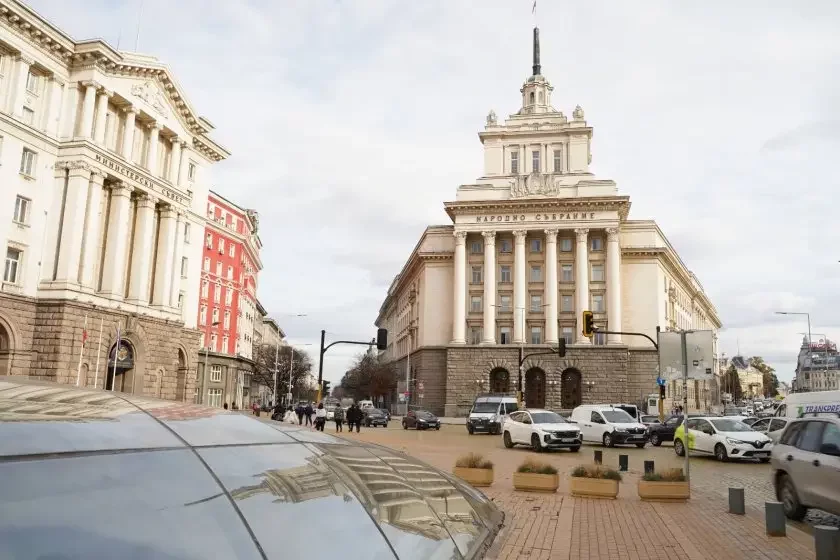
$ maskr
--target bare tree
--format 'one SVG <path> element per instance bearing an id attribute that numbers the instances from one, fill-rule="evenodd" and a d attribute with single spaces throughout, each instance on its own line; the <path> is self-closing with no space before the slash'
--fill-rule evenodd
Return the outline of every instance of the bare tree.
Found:
<path id="1" fill-rule="evenodd" d="M 388 401 L 396 389 L 396 372 L 393 363 L 385 363 L 380 361 L 377 355 L 371 352 L 367 352 L 357 356 L 355 363 L 344 375 L 337 389 L 341 389 L 343 394 L 351 396 L 357 400 L 369 398 L 377 399 L 381 397 Z"/>
<path id="2" fill-rule="evenodd" d="M 283 399 L 289 391 L 289 373 L 290 363 L 293 364 L 292 375 L 292 393 L 296 395 L 305 393 L 309 395 L 309 389 L 305 382 L 312 369 L 312 360 L 307 352 L 295 349 L 292 363 L 292 346 L 280 346 L 278 351 L 275 345 L 263 345 L 254 350 L 255 371 L 252 378 L 255 382 L 269 387 L 274 403 L 279 402 L 278 396 Z M 274 387 L 275 369 L 275 363 L 277 367 L 277 387 Z"/>

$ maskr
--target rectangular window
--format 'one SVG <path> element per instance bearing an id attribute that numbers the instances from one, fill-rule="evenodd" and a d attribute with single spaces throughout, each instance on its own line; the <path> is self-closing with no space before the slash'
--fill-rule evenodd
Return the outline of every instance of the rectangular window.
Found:
<path id="1" fill-rule="evenodd" d="M 540 253 L 542 249 L 541 248 L 542 246 L 541 239 L 535 238 L 530 240 L 530 252 L 533 253 Z"/>
<path id="2" fill-rule="evenodd" d="M 22 119 L 25 124 L 32 126 L 35 120 L 35 112 L 31 109 L 27 107 L 23 107 L 22 112 Z"/>
<path id="3" fill-rule="evenodd" d="M 181 278 L 187 278 L 188 266 L 188 258 L 186 257 L 182 257 L 181 264 Z"/>
<path id="4" fill-rule="evenodd" d="M 208 398 L 207 405 L 211 407 L 222 407 L 222 389 L 215 388 L 208 390 Z"/>
<path id="5" fill-rule="evenodd" d="M 500 268 L 500 282 L 505 283 L 512 283 L 511 274 L 511 267 L 508 265 L 501 265 Z"/>
<path id="6" fill-rule="evenodd" d="M 506 294 L 504 295 L 500 295 L 499 300 L 499 312 L 509 312 L 512 310 L 511 305 L 511 296 Z"/>
<path id="7" fill-rule="evenodd" d="M 554 173 L 562 173 L 562 149 L 559 147 L 555 147 L 553 151 L 553 169 Z"/>
<path id="8" fill-rule="evenodd" d="M 206 233 L 206 247 L 208 248 L 212 248 L 212 234 L 208 233 L 207 235 Z"/>
<path id="9" fill-rule="evenodd" d="M 530 282 L 542 282 L 542 270 L 541 266 L 535 265 L 530 266 Z"/>
<path id="10" fill-rule="evenodd" d="M 481 343 L 482 335 L 482 327 L 470 327 L 470 344 L 476 345 Z"/>
<path id="11" fill-rule="evenodd" d="M 540 172 L 540 150 L 532 150 L 532 172 L 536 172 L 536 173 Z"/>
<path id="12" fill-rule="evenodd" d="M 478 295 L 472 295 L 470 302 L 470 312 L 482 312 L 482 296 Z"/>
<path id="13" fill-rule="evenodd" d="M 190 162 L 188 166 L 188 180 L 190 181 L 194 181 L 196 176 L 196 166 L 194 163 Z"/>
<path id="14" fill-rule="evenodd" d="M 471 254 L 481 254 L 483 250 L 482 242 L 480 241 L 472 241 L 470 246 L 470 250 Z"/>
<path id="15" fill-rule="evenodd" d="M 30 71 L 27 76 L 26 84 L 26 88 L 29 92 L 37 94 L 39 85 L 39 76 L 31 71 Z"/>
<path id="16" fill-rule="evenodd" d="M 573 327 L 562 327 L 562 335 L 568 345 L 573 343 Z"/>
<path id="17" fill-rule="evenodd" d="M 574 303 L 573 296 L 568 294 L 562 294 L 561 297 L 561 312 L 574 312 Z"/>
<path id="18" fill-rule="evenodd" d="M 511 174 L 514 175 L 519 174 L 519 155 L 518 151 L 514 151 L 510 153 Z"/>
<path id="19" fill-rule="evenodd" d="M 599 237 L 592 237 L 590 240 L 590 251 L 603 251 L 603 238 Z"/>
<path id="20" fill-rule="evenodd" d="M 211 375 L 210 380 L 213 382 L 220 382 L 222 378 L 222 370 L 221 365 L 211 365 Z"/>
<path id="21" fill-rule="evenodd" d="M 480 284 L 482 281 L 482 266 L 473 266 L 471 270 L 472 276 L 471 283 L 476 284 Z"/>
<path id="22" fill-rule="evenodd" d="M 561 282 L 574 282 L 573 271 L 573 264 L 561 264 Z"/>
<path id="23" fill-rule="evenodd" d="M 236 248 L 234 244 L 230 244 L 229 247 L 229 256 L 231 257 L 235 257 L 235 248 Z"/>
<path id="24" fill-rule="evenodd" d="M 604 312 L 604 294 L 592 294 L 592 311 L 598 313 Z"/>
<path id="25" fill-rule="evenodd" d="M 530 297 L 530 312 L 542 312 L 542 295 L 538 294 L 532 294 Z"/>
<path id="26" fill-rule="evenodd" d="M 560 239 L 560 252 L 571 252 L 573 246 L 572 239 L 564 237 Z"/>
<path id="27" fill-rule="evenodd" d="M 224 252 L 225 243 L 224 239 L 220 238 L 218 241 L 218 249 L 219 253 L 223 254 Z"/>
<path id="28" fill-rule="evenodd" d="M 221 261 L 217 261 L 219 262 L 216 262 L 215 274 L 218 276 L 221 276 L 222 272 L 222 265 Z"/>
<path id="29" fill-rule="evenodd" d="M 531 337 L 531 344 L 542 344 L 542 326 L 532 326 L 530 331 Z"/>
<path id="30" fill-rule="evenodd" d="M 227 269 L 227 278 L 230 280 L 234 279 L 233 278 L 233 268 L 232 266 L 228 266 Z"/>
<path id="31" fill-rule="evenodd" d="M 594 335 L 593 339 L 593 343 L 596 345 L 605 345 L 607 341 L 607 335 L 603 333 L 598 333 L 597 331 Z"/>
<path id="32" fill-rule="evenodd" d="M 226 293 L 225 301 L 226 305 L 231 305 L 232 303 L 233 295 L 233 291 L 232 289 L 228 289 Z"/>
<path id="33" fill-rule="evenodd" d="M 226 353 L 228 352 L 229 342 L 229 338 L 226 334 L 222 340 L 222 351 Z"/>
<path id="34" fill-rule="evenodd" d="M 9 247 L 7 249 L 7 253 L 5 261 L 3 281 L 12 284 L 18 284 L 20 279 L 20 273 L 19 275 L 22 257 L 22 251 Z"/>
<path id="35" fill-rule="evenodd" d="M 20 224 L 24 224 L 28 223 L 30 200 L 19 195 L 16 198 L 13 221 Z"/>
<path id="36" fill-rule="evenodd" d="M 185 301 L 185 292 L 181 291 L 179 294 L 177 303 L 178 309 L 183 309 L 184 299 Z"/>
<path id="37" fill-rule="evenodd" d="M 200 324 L 202 325 L 206 325 L 207 323 L 207 309 L 206 305 L 202 305 L 200 309 Z"/>
<path id="38" fill-rule="evenodd" d="M 206 298 L 208 297 L 209 288 L 209 284 L 206 280 L 202 282 L 201 295 L 201 297 Z"/>
<path id="39" fill-rule="evenodd" d="M 204 260 L 204 265 L 203 267 L 204 271 L 208 272 L 210 271 L 211 261 L 210 257 L 205 257 Z"/>
<path id="40" fill-rule="evenodd" d="M 211 348 L 209 348 L 213 351 L 218 351 L 218 338 L 216 334 L 214 333 L 215 334 L 211 334 Z"/>
<path id="41" fill-rule="evenodd" d="M 591 282 L 604 282 L 604 265 L 601 263 L 593 263 L 591 266 Z"/>
<path id="42" fill-rule="evenodd" d="M 500 252 L 503 253 L 511 253 L 512 251 L 512 244 L 510 239 L 501 239 L 500 242 Z"/>
<path id="43" fill-rule="evenodd" d="M 184 243 L 190 243 L 191 224 L 185 221 L 184 226 Z"/>
<path id="44" fill-rule="evenodd" d="M 35 164 L 37 156 L 37 153 L 27 148 L 23 148 L 20 167 L 20 173 L 29 177 L 34 177 L 35 169 Z"/>
<path id="45" fill-rule="evenodd" d="M 229 329 L 230 327 L 230 318 L 231 318 L 229 309 L 225 311 L 224 320 L 224 324 L 223 324 L 225 329 Z"/>
<path id="46" fill-rule="evenodd" d="M 217 284 L 214 287 L 214 301 L 215 303 L 219 303 L 221 299 L 221 286 Z"/>
<path id="47" fill-rule="evenodd" d="M 219 309 L 215 307 L 212 311 L 212 322 L 214 323 L 218 323 L 219 319 Z"/>
<path id="48" fill-rule="evenodd" d="M 500 344 L 510 344 L 512 341 L 511 328 L 507 326 L 500 327 L 500 333 L 499 340 Z"/>

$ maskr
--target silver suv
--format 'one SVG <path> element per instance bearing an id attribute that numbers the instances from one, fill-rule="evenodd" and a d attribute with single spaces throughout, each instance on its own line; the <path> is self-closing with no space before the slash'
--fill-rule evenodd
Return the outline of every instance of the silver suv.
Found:
<path id="1" fill-rule="evenodd" d="M 808 508 L 816 508 L 840 516 L 840 414 L 806 417 L 791 421 L 785 429 L 771 453 L 772 475 L 777 498 L 782 504 L 787 517 L 794 520 L 804 519 Z"/>

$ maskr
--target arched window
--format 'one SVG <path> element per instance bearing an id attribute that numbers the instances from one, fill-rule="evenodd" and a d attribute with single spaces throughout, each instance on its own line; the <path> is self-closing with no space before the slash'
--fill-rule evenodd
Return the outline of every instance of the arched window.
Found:
<path id="1" fill-rule="evenodd" d="M 535 94 L 534 92 L 530 92 L 529 100 L 531 105 L 533 105 L 535 102 Z"/>

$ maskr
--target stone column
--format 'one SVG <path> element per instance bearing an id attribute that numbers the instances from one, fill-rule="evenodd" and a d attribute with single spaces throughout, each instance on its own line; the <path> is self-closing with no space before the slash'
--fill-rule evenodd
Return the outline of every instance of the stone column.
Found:
<path id="1" fill-rule="evenodd" d="M 154 223 L 156 198 L 143 193 L 137 198 L 137 206 L 129 285 L 126 302 L 137 305 L 148 305 L 149 299 L 150 276 L 149 272 L 152 262 L 154 231 Z"/>
<path id="2" fill-rule="evenodd" d="M 44 115 L 43 128 L 46 133 L 51 136 L 57 136 L 62 104 L 63 104 L 64 82 L 54 76 L 48 79 L 49 89 L 49 93 L 46 110 Z"/>
<path id="3" fill-rule="evenodd" d="M 31 66 L 35 60 L 23 54 L 18 54 L 14 60 L 15 64 L 12 73 L 12 82 L 9 86 L 8 99 L 8 112 L 20 118 L 22 115 L 23 103 L 25 95 L 27 78 Z"/>
<path id="4" fill-rule="evenodd" d="M 181 262 L 183 255 L 184 234 L 186 215 L 180 211 L 177 216 L 177 222 L 174 240 L 173 271 L 172 269 L 172 285 L 170 297 L 170 307 L 177 308 L 180 291 L 181 281 Z"/>
<path id="5" fill-rule="evenodd" d="M 100 240 L 103 222 L 102 205 L 103 187 L 105 175 L 95 168 L 92 172 L 85 224 L 85 240 L 82 253 L 83 263 L 82 286 L 91 291 L 95 291 L 98 287 L 98 277 L 97 273 L 100 262 Z"/>
<path id="6" fill-rule="evenodd" d="M 121 151 L 123 158 L 129 162 L 133 162 L 132 157 L 135 130 L 136 116 L 139 111 L 137 108 L 132 106 L 125 110 L 125 120 Z"/>
<path id="7" fill-rule="evenodd" d="M 81 83 L 85 88 L 85 93 L 79 127 L 79 133 L 82 138 L 93 139 L 93 128 L 97 89 L 100 85 L 92 81 L 86 81 Z"/>
<path id="8" fill-rule="evenodd" d="M 106 129 L 108 102 L 113 93 L 111 90 L 103 89 L 97 99 L 96 106 L 96 110 L 94 126 L 94 143 L 104 146 L 106 137 Z"/>
<path id="9" fill-rule="evenodd" d="M 68 172 L 66 182 L 64 201 L 64 210 L 60 217 L 57 266 L 55 277 L 55 281 L 78 284 L 80 278 L 85 212 L 88 200 L 89 185 L 91 177 L 91 169 L 86 163 L 79 161 L 65 164 Z"/>
<path id="10" fill-rule="evenodd" d="M 129 229 L 130 219 L 130 198 L 133 188 L 121 182 L 117 182 L 111 185 L 111 199 L 104 260 L 101 292 L 107 296 L 120 299 L 124 296 L 125 276 L 127 252 L 126 248 L 130 235 Z"/>
<path id="11" fill-rule="evenodd" d="M 177 213 L 171 206 L 165 205 L 160 213 L 159 229 L 153 293 L 152 300 L 152 305 L 158 308 L 165 308 L 169 306 L 172 282 L 172 274 L 176 228 Z"/>
<path id="12" fill-rule="evenodd" d="M 621 331 L 622 327 L 621 308 L 621 259 L 619 237 L 619 228 L 607 228 L 607 260 L 606 264 L 607 274 L 607 304 L 608 330 L 615 331 Z M 611 333 L 608 337 L 608 344 L 622 344 L 622 339 L 621 335 Z"/>
<path id="13" fill-rule="evenodd" d="M 466 322 L 466 257 L 465 242 L 467 235 L 467 231 L 455 231 L 455 244 L 453 278 L 454 293 L 453 294 L 453 329 L 452 344 L 465 344 L 466 340 L 465 336 Z"/>
<path id="14" fill-rule="evenodd" d="M 514 329 L 513 342 L 520 344 L 525 342 L 525 313 L 527 286 L 526 270 L 526 250 L 525 243 L 527 234 L 527 230 L 517 230 L 513 232 L 515 237 L 514 286 Z"/>
<path id="15" fill-rule="evenodd" d="M 484 299 L 483 304 L 483 337 L 482 344 L 496 344 L 495 300 L 496 290 L 495 267 L 496 269 L 495 256 L 495 231 L 482 232 L 484 239 L 484 291 L 483 295 Z"/>
<path id="16" fill-rule="evenodd" d="M 546 260 L 545 265 L 546 271 L 544 289 L 546 300 L 546 321 L 545 330 L 546 336 L 545 341 L 549 343 L 556 343 L 558 340 L 558 274 L 557 239 L 558 229 L 553 228 L 544 230 L 545 236 L 546 253 L 545 256 Z"/>
<path id="17" fill-rule="evenodd" d="M 181 142 L 180 161 L 177 182 L 177 186 L 182 186 L 186 183 L 189 164 L 189 147 L 188 143 L 184 141 L 185 142 Z"/>
<path id="18" fill-rule="evenodd" d="M 181 141 L 176 137 L 171 138 L 172 148 L 168 173 L 168 179 L 174 186 L 180 186 L 179 179 L 179 170 L 181 161 Z"/>
<path id="19" fill-rule="evenodd" d="M 148 126 L 149 132 L 149 140 L 146 159 L 146 166 L 149 172 L 154 177 L 159 177 L 158 161 L 159 133 L 161 129 L 161 123 L 155 122 Z"/>
<path id="20" fill-rule="evenodd" d="M 590 338 L 583 336 L 582 313 L 585 310 L 589 310 L 589 272 L 588 249 L 588 236 L 589 230 L 585 228 L 575 229 L 577 239 L 575 265 L 576 275 L 576 286 L 578 326 L 576 336 L 576 344 L 591 344 Z"/>

